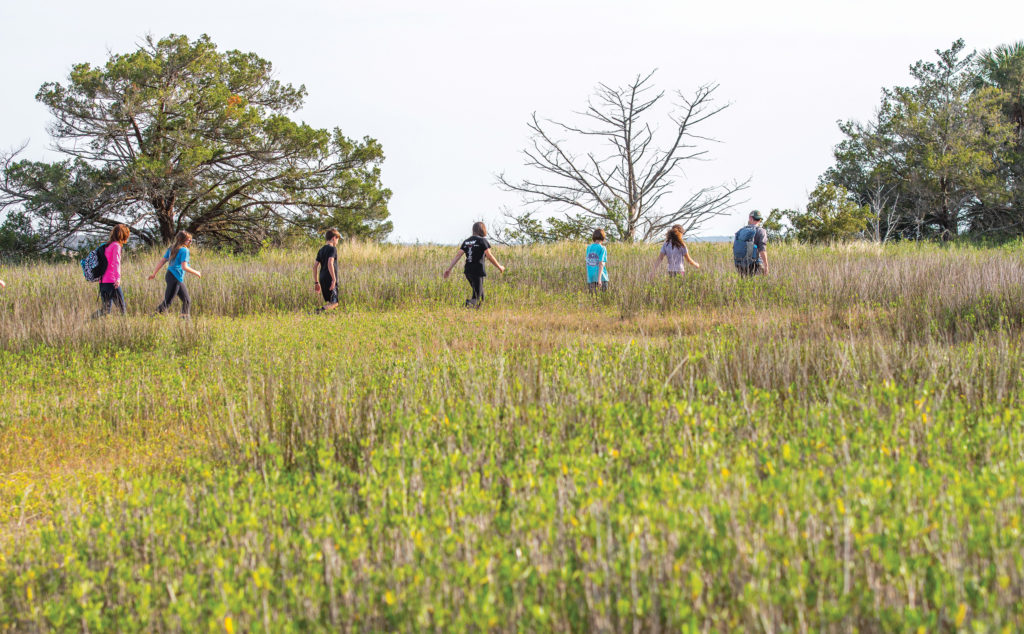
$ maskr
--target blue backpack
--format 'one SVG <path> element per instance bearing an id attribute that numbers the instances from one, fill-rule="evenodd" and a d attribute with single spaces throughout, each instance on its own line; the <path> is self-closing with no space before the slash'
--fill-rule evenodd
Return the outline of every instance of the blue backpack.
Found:
<path id="1" fill-rule="evenodd" d="M 751 267 L 759 261 L 756 244 L 754 242 L 757 235 L 758 226 L 754 225 L 747 225 L 739 230 L 735 235 L 733 246 L 734 262 L 737 267 Z"/>
<path id="2" fill-rule="evenodd" d="M 83 275 L 87 282 L 99 282 L 108 267 L 108 262 L 105 253 L 106 248 L 109 243 L 105 243 L 87 254 L 85 258 L 80 261 Z"/>

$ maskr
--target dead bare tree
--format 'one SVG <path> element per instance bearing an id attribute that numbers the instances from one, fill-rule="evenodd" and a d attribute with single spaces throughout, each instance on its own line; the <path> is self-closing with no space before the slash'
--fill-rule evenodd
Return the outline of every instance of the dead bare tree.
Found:
<path id="1" fill-rule="evenodd" d="M 748 187 L 750 179 L 700 188 L 680 203 L 670 206 L 666 204 L 685 163 L 692 160 L 705 160 L 708 152 L 701 144 L 717 142 L 712 138 L 696 134 L 693 129 L 729 106 L 713 103 L 717 84 L 702 84 L 690 97 L 677 90 L 678 102 L 668 115 L 673 127 L 667 144 L 662 149 L 655 144 L 656 128 L 649 120 L 655 107 L 665 95 L 664 91 L 653 92 L 652 73 L 638 76 L 625 87 L 598 86 L 585 111 L 578 113 L 587 123 L 572 125 L 552 120 L 542 120 L 534 113 L 528 126 L 532 132 L 532 145 L 523 151 L 526 166 L 540 173 L 539 177 L 513 181 L 503 173 L 497 176 L 499 186 L 504 190 L 521 194 L 526 205 L 560 205 L 559 214 L 580 213 L 593 218 L 596 224 L 611 224 L 623 241 L 646 240 L 675 224 L 681 224 L 689 230 L 709 219 L 726 213 L 740 202 L 734 200 L 735 195 Z M 570 142 L 555 134 L 571 135 L 576 138 L 604 141 L 608 155 L 600 156 L 593 150 L 577 154 L 570 150 Z"/>
<path id="2" fill-rule="evenodd" d="M 869 225 L 872 239 L 879 244 L 887 242 L 896 234 L 901 212 L 898 207 L 900 194 L 896 186 L 889 186 L 877 181 L 875 187 L 868 193 L 868 203 L 871 214 Z"/>

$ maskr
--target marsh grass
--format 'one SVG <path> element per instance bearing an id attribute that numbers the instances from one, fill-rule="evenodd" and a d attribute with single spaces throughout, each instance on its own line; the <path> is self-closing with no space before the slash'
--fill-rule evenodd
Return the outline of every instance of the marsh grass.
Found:
<path id="1" fill-rule="evenodd" d="M 1024 323 L 1024 260 L 1019 251 L 920 245 L 874 248 L 783 246 L 771 250 L 772 273 L 762 278 L 743 280 L 733 272 L 728 244 L 693 245 L 693 251 L 703 268 L 677 280 L 651 274 L 656 248 L 644 245 L 613 245 L 610 254 L 611 291 L 598 301 L 616 306 L 626 318 L 649 312 L 669 313 L 700 308 L 762 313 L 779 307 L 815 311 L 826 309 L 840 321 L 849 313 L 869 313 L 869 320 L 886 323 L 905 336 L 932 334 L 962 337 L 999 327 L 1020 328 Z M 196 317 L 261 315 L 311 310 L 319 301 L 312 289 L 312 252 L 272 251 L 250 258 L 197 251 L 192 258 L 205 277 L 188 281 Z M 346 311 L 375 311 L 422 306 L 457 306 L 468 291 L 460 275 L 442 281 L 440 274 L 452 248 L 350 244 L 341 246 L 339 300 Z M 88 320 L 99 304 L 96 286 L 85 283 L 74 265 L 41 264 L 7 269 L 9 287 L 0 297 L 0 342 L 6 347 L 108 339 L 107 330 Z M 582 244 L 560 244 L 542 247 L 501 249 L 499 254 L 510 270 L 504 277 L 492 271 L 486 283 L 489 304 L 506 309 L 586 310 L 595 302 L 583 289 Z M 128 260 L 123 284 L 131 316 L 149 316 L 162 298 L 163 281 L 144 279 L 156 260 L 152 254 L 134 253 Z M 150 327 L 143 322 L 131 322 L 144 340 Z"/>
<path id="2" fill-rule="evenodd" d="M 1024 357 L 1021 350 L 1022 259 L 1017 251 L 960 247 L 810 248 L 793 245 L 771 250 L 772 275 L 739 280 L 722 246 L 695 245 L 702 270 L 678 280 L 649 276 L 655 249 L 612 245 L 612 291 L 592 297 L 582 289 L 582 244 L 501 250 L 509 275 L 488 278 L 488 304 L 479 312 L 459 309 L 466 283 L 439 278 L 451 248 L 349 245 L 340 250 L 343 308 L 335 315 L 316 317 L 306 253 L 272 252 L 245 259 L 196 252 L 195 319 L 150 318 L 133 293 L 129 318 L 86 319 L 98 302 L 67 266 L 32 266 L 4 271 L 9 292 L 0 297 L 0 391 L 0 628 L 159 631 L 309 629 L 439 631 L 891 630 L 1024 628 L 1024 501 Z M 45 282 L 68 275 L 68 301 L 54 306 Z"/>

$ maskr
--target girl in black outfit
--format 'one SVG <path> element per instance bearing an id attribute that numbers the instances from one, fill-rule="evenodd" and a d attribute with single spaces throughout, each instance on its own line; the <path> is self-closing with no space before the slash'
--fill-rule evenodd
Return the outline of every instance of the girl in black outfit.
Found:
<path id="1" fill-rule="evenodd" d="M 479 308 L 484 299 L 483 280 L 486 275 L 484 259 L 488 260 L 504 274 L 505 268 L 494 257 L 490 252 L 491 245 L 486 238 L 487 232 L 483 222 L 475 222 L 472 228 L 472 236 L 464 241 L 460 246 L 459 250 L 443 274 L 445 280 L 449 277 L 452 270 L 461 257 L 466 256 L 464 273 L 472 289 L 472 298 L 467 300 L 465 304 L 466 308 Z"/>

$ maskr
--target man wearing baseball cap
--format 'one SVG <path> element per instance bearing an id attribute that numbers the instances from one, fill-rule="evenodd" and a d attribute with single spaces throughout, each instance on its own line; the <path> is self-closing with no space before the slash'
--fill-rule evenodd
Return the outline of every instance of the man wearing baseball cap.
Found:
<path id="1" fill-rule="evenodd" d="M 761 226 L 763 216 L 759 210 L 753 210 L 749 216 L 748 223 L 736 233 L 733 246 L 734 254 L 734 262 L 738 272 L 745 276 L 768 272 L 768 261 L 766 252 L 767 240 L 766 230 Z"/>

